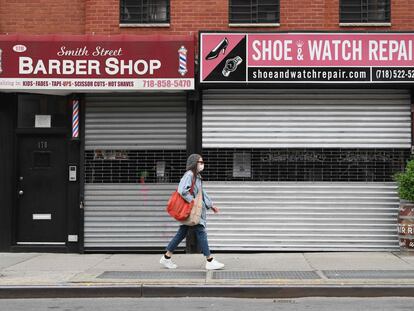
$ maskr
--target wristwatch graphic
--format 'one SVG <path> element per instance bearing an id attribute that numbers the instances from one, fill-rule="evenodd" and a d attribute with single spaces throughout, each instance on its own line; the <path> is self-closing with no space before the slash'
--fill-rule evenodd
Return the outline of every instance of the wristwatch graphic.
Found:
<path id="1" fill-rule="evenodd" d="M 232 71 L 233 73 L 237 68 L 243 61 L 241 57 L 239 56 L 237 56 L 234 58 L 226 60 L 225 66 L 224 67 L 222 71 L 223 76 L 228 77 Z"/>

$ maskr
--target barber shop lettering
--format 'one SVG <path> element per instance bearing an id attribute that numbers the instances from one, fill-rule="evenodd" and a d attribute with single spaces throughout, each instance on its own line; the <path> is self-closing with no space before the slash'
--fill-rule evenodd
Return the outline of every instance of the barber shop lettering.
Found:
<path id="1" fill-rule="evenodd" d="M 81 48 L 69 49 L 65 46 L 61 46 L 60 51 L 56 54 L 59 56 L 91 56 L 89 55 L 96 56 L 121 56 L 122 54 L 122 48 L 114 49 L 106 49 L 100 46 L 96 46 L 95 50 L 91 53 L 89 51 L 87 47 L 85 46 Z"/>
<path id="2" fill-rule="evenodd" d="M 107 59 L 104 63 L 104 65 L 98 60 L 66 60 L 50 59 L 46 61 L 40 60 L 34 60 L 29 57 L 19 57 L 19 74 L 39 74 L 50 75 L 54 74 L 61 75 L 100 75 L 104 72 L 109 75 L 144 75 L 146 74 L 153 75 L 155 71 L 161 68 L 161 61 L 153 59 L 148 61 L 143 59 L 135 60 L 121 60 L 112 57 Z"/>
<path id="3" fill-rule="evenodd" d="M 19 57 L 19 74 L 24 75 L 38 74 L 47 75 L 98 75 L 104 74 L 112 76 L 115 75 L 153 75 L 155 71 L 161 68 L 161 61 L 157 59 L 120 59 L 115 56 L 123 56 L 122 48 L 114 49 L 105 49 L 98 45 L 91 53 L 86 47 L 72 49 L 68 49 L 66 46 L 62 46 L 56 54 L 56 58 L 44 60 L 40 59 L 34 59 L 30 57 L 24 56 Z M 64 59 L 64 57 L 84 57 L 86 56 L 103 57 L 112 56 L 105 59 Z"/>
<path id="4" fill-rule="evenodd" d="M 104 60 L 92 59 L 53 59 L 43 60 L 41 59 L 35 60 L 29 57 L 19 57 L 19 74 L 37 74 L 50 75 L 54 74 L 59 75 L 100 75 L 104 72 L 108 75 L 153 75 L 155 71 L 161 68 L 161 61 L 157 59 L 144 60 L 146 59 L 129 60 L 119 59 L 115 57 L 110 57 Z M 85 47 L 72 49 L 68 49 L 66 46 L 62 46 L 56 56 L 61 58 L 67 56 L 72 56 L 79 57 L 92 55 L 96 57 L 103 56 L 123 56 L 122 48 L 112 50 L 103 48 L 99 45 L 91 52 Z"/>

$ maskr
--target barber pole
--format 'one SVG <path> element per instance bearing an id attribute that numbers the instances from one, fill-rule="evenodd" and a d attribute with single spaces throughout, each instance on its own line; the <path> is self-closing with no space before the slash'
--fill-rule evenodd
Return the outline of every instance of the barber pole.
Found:
<path id="1" fill-rule="evenodd" d="M 180 46 L 182 47 L 178 50 L 179 56 L 179 68 L 178 72 L 183 76 L 187 73 L 187 50 L 184 46 Z"/>
<path id="2" fill-rule="evenodd" d="M 72 123 L 72 139 L 79 139 L 79 102 L 78 100 L 74 100 L 73 103 Z"/>
<path id="3" fill-rule="evenodd" d="M 2 49 L 0 49 L 0 73 L 2 73 Z"/>

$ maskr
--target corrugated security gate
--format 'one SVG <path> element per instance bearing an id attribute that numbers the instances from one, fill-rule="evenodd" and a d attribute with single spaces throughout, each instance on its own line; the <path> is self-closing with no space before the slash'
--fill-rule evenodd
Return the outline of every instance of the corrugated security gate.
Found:
<path id="1" fill-rule="evenodd" d="M 167 200 L 176 187 L 185 168 L 186 156 L 186 93 L 160 93 L 154 94 L 142 93 L 133 95 L 87 95 L 86 100 L 85 139 L 85 194 L 84 245 L 86 250 L 128 248 L 146 250 L 163 248 L 176 231 L 177 223 L 170 218 L 165 211 Z"/>
<path id="2" fill-rule="evenodd" d="M 398 250 L 397 226 L 398 198 L 392 175 L 402 169 L 410 154 L 411 139 L 410 96 L 407 91 L 393 90 L 238 90 L 208 90 L 203 93 L 203 156 L 207 166 L 204 172 L 205 186 L 216 205 L 221 208 L 221 215 L 209 215 L 208 224 L 209 240 L 212 250 L 280 250 L 293 251 Z"/>

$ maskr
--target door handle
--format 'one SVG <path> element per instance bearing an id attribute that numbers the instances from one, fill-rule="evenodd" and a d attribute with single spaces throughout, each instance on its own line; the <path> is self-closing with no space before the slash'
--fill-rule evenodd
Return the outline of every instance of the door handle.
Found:
<path id="1" fill-rule="evenodd" d="M 24 194 L 23 190 L 20 190 L 19 193 L 20 197 L 21 196 Z"/>

